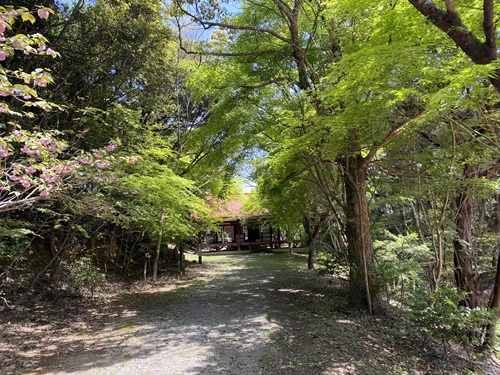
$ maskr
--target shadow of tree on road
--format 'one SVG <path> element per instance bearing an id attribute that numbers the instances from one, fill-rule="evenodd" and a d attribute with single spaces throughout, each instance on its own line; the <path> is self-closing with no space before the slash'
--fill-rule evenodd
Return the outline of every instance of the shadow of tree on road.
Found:
<path id="1" fill-rule="evenodd" d="M 43 341 L 43 326 L 38 325 L 38 335 L 20 333 L 19 337 L 27 342 L 38 339 L 44 347 L 36 369 L 29 371 L 29 360 L 24 374 L 191 374 L 195 375 L 224 374 L 250 375 L 259 374 L 462 374 L 468 365 L 467 361 L 457 354 L 445 359 L 434 345 L 405 326 L 403 322 L 392 319 L 371 317 L 347 308 L 347 288 L 342 280 L 325 278 L 306 270 L 306 259 L 288 254 L 278 255 L 263 255 L 253 254 L 227 260 L 225 265 L 221 257 L 217 266 L 197 266 L 205 275 L 173 283 L 166 289 L 151 289 L 145 292 L 121 294 L 103 310 L 96 314 L 83 331 L 70 326 L 60 327 L 59 335 Z M 16 353 L 28 357 L 30 353 Z M 4 347 L 5 354 L 9 352 L 9 347 Z"/>

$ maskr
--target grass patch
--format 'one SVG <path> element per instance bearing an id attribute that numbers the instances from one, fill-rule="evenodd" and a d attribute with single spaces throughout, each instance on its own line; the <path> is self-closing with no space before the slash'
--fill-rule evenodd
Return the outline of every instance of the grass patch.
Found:
<path id="1" fill-rule="evenodd" d="M 206 256 L 202 257 L 202 260 L 203 264 L 237 264 L 241 261 L 240 258 L 245 255 L 219 255 L 217 256 Z M 190 262 L 194 261 L 198 262 L 198 255 L 196 254 L 185 254 L 185 259 Z"/>
<path id="2" fill-rule="evenodd" d="M 230 268 L 234 266 L 255 267 L 260 267 L 263 269 L 271 270 L 289 268 L 300 268 L 307 264 L 307 254 L 283 253 L 274 254 L 270 253 L 256 253 L 252 254 L 225 255 L 209 256 L 202 257 L 202 263 L 210 265 L 220 265 L 226 268 Z M 194 254 L 186 254 L 185 258 L 187 262 L 198 261 L 198 255 Z"/>
<path id="3" fill-rule="evenodd" d="M 258 253 L 256 254 L 251 254 L 247 255 L 247 261 L 249 265 L 254 267 L 256 266 L 260 267 L 265 270 L 271 270 L 293 268 L 302 268 L 307 265 L 307 255 L 303 254 L 298 254 L 280 253 L 276 254 L 266 253 Z"/>
<path id="4" fill-rule="evenodd" d="M 274 361 L 274 356 L 268 353 L 264 353 L 258 360 L 259 362 L 265 365 L 272 365 Z"/>

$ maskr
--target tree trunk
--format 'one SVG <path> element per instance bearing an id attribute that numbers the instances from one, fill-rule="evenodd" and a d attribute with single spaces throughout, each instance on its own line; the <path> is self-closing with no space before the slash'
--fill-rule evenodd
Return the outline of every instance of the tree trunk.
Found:
<path id="1" fill-rule="evenodd" d="M 304 217 L 303 224 L 305 230 L 307 234 L 308 240 L 307 245 L 309 246 L 308 261 L 308 269 L 313 270 L 315 267 L 316 258 L 317 254 L 317 250 L 319 242 L 319 237 L 322 223 L 327 219 L 327 215 L 322 215 L 319 220 L 313 231 L 311 223 L 311 219 L 308 217 Z"/>
<path id="2" fill-rule="evenodd" d="M 147 279 L 147 273 L 148 265 L 150 262 L 150 254 L 148 253 L 146 253 L 144 257 L 143 277 L 144 281 L 148 280 Z"/>
<path id="3" fill-rule="evenodd" d="M 495 311 L 495 316 L 494 314 L 493 320 L 488 326 L 486 330 L 487 331 L 485 339 L 483 344 L 483 348 L 493 348 L 496 342 L 496 329 L 498 321 L 500 318 L 500 255 L 497 261 L 497 266 L 494 287 L 489 304 L 489 308 Z"/>
<path id="4" fill-rule="evenodd" d="M 495 279 L 494 286 L 490 299 L 489 308 L 495 311 L 495 315 L 493 321 L 489 324 L 487 328 L 487 332 L 483 346 L 485 349 L 489 348 L 493 348 L 496 342 L 496 329 L 498 321 L 500 318 L 500 241 L 498 241 L 496 247 L 497 263 Z M 495 231 L 497 235 L 500 235 L 500 194 L 496 194 L 496 214 Z"/>
<path id="5" fill-rule="evenodd" d="M 160 251 L 161 247 L 162 235 L 162 231 L 160 231 L 159 235 L 158 233 L 158 238 L 156 247 L 155 252 L 153 264 L 152 277 L 153 282 L 156 282 L 157 280 L 158 268 Z"/>
<path id="6" fill-rule="evenodd" d="M 475 271 L 470 252 L 470 248 L 472 241 L 472 231 L 474 215 L 474 211 L 472 197 L 466 194 L 462 194 L 456 199 L 458 210 L 455 222 L 458 233 L 458 237 L 453 241 L 454 249 L 454 272 L 455 282 L 458 289 L 467 293 L 465 297 L 459 304 L 473 309 L 484 305 L 485 300 L 482 296 L 482 281 L 480 275 Z"/>
<path id="7" fill-rule="evenodd" d="M 308 259 L 308 269 L 310 270 L 314 270 L 317 256 L 317 245 L 316 241 L 313 241 L 310 246 L 309 248 Z"/>
<path id="8" fill-rule="evenodd" d="M 327 216 L 326 215 L 322 215 L 319 221 L 314 229 L 314 231 L 311 235 L 310 242 L 310 248 L 308 256 L 308 269 L 312 271 L 315 267 L 316 260 L 318 247 L 319 243 L 319 238 L 321 230 L 321 226 L 324 221 L 325 221 Z"/>
<path id="9" fill-rule="evenodd" d="M 474 222 L 474 210 L 475 210 L 473 197 L 466 185 L 461 194 L 456 198 L 457 212 L 455 221 L 458 237 L 453 241 L 454 251 L 454 275 L 456 284 L 458 289 L 467 293 L 466 297 L 459 304 L 470 308 L 483 307 L 486 303 L 486 297 L 483 292 L 482 278 L 479 273 L 475 270 L 471 255 L 472 237 L 472 233 Z M 473 165 L 471 166 L 465 166 L 464 173 L 464 182 L 477 176 L 477 167 Z"/>
<path id="10" fill-rule="evenodd" d="M 309 217 L 305 216 L 304 215 L 303 224 L 302 222 L 304 230 L 307 236 L 307 241 L 306 245 L 309 246 L 311 243 L 312 236 L 311 229 L 311 225 Z"/>
<path id="11" fill-rule="evenodd" d="M 154 257 L 153 268 L 152 276 L 153 282 L 157 282 L 157 275 L 159 260 L 163 231 L 163 225 L 166 214 L 163 212 L 160 219 L 160 226 L 158 236 L 157 244 Z"/>
<path id="12" fill-rule="evenodd" d="M 179 247 L 179 258 L 180 256 L 179 266 L 180 276 L 184 275 L 185 271 L 185 263 L 184 246 L 182 243 Z"/>
<path id="13" fill-rule="evenodd" d="M 201 264 L 202 264 L 202 257 L 201 236 L 199 233 L 197 236 L 197 245 L 198 263 Z"/>
<path id="14" fill-rule="evenodd" d="M 342 177 L 345 189 L 346 197 L 345 211 L 346 223 L 345 229 L 346 233 L 350 271 L 350 302 L 354 305 L 367 309 L 372 313 L 378 312 L 381 308 L 381 301 L 378 289 L 378 281 L 374 265 L 374 258 L 368 200 L 366 196 L 366 179 L 367 165 L 362 157 L 358 156 L 349 156 L 338 161 L 343 172 Z"/>

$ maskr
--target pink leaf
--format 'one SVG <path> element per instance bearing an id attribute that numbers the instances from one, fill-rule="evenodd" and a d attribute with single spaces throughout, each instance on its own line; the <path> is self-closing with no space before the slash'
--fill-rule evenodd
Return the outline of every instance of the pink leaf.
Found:
<path id="1" fill-rule="evenodd" d="M 49 12 L 46 10 L 41 8 L 37 10 L 37 12 L 38 16 L 42 19 L 47 19 L 49 16 Z"/>
<path id="2" fill-rule="evenodd" d="M 4 61 L 9 55 L 9 52 L 5 50 L 0 50 L 0 61 Z M 1 22 L 0 25 L 2 24 Z"/>

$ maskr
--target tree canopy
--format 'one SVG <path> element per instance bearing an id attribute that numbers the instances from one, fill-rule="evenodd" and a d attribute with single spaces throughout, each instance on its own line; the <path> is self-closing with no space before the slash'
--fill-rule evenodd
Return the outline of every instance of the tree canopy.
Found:
<path id="1" fill-rule="evenodd" d="M 199 240 L 199 233 L 218 224 L 208 200 L 232 198 L 239 178 L 251 178 L 256 184 L 257 207 L 269 209 L 271 224 L 280 226 L 287 238 L 298 237 L 311 249 L 309 264 L 312 269 L 317 255 L 323 269 L 349 279 L 351 303 L 372 313 L 383 313 L 389 300 L 397 300 L 401 309 L 416 312 L 423 300 L 433 312 L 413 319 L 439 333 L 440 325 L 431 321 L 447 308 L 429 301 L 448 298 L 456 316 L 469 316 L 466 326 L 473 345 L 491 346 L 495 319 L 490 318 L 500 307 L 500 198 L 498 120 L 500 81 L 497 46 L 499 5 L 492 0 L 462 1 L 244 0 L 240 1 L 176 0 L 167 4 L 159 0 L 82 1 L 61 5 L 49 0 L 34 8 L 24 0 L 0 8 L 0 121 L 1 129 L 0 234 L 5 244 L 0 249 L 0 293 L 14 293 L 17 284 L 29 295 L 48 273 L 51 285 L 64 285 L 69 274 L 63 270 L 84 256 L 100 268 L 128 275 L 147 266 L 150 252 L 155 251 L 154 279 L 157 275 L 158 260 L 174 247 L 182 251 Z M 488 323 L 464 312 L 477 310 L 489 317 Z M 40 258 L 29 258 L 34 248 L 40 249 Z"/>

